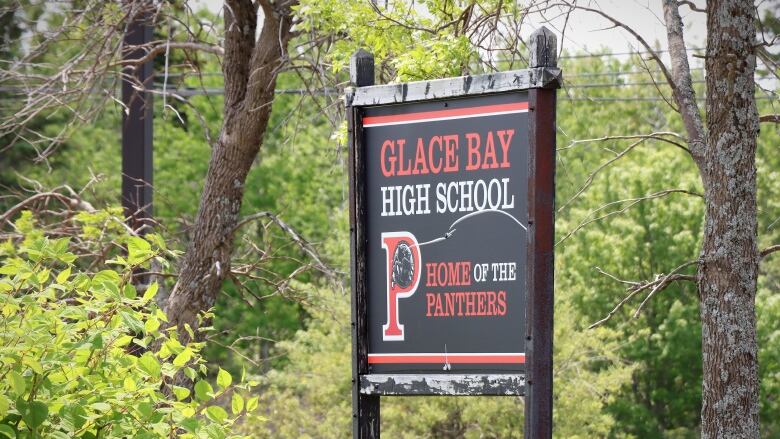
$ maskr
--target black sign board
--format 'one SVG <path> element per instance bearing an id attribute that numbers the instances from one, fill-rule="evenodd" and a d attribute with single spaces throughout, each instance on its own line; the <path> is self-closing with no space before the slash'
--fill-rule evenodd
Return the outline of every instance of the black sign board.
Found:
<path id="1" fill-rule="evenodd" d="M 353 356 L 353 437 L 374 438 L 379 436 L 379 396 L 414 395 L 525 395 L 525 438 L 549 438 L 552 433 L 552 336 L 555 138 L 555 94 L 562 75 L 555 65 L 555 37 L 544 27 L 531 36 L 531 69 L 413 83 L 373 86 L 373 56 L 361 50 L 352 57 L 351 76 L 357 87 L 347 92 L 346 101 L 349 141 Z"/>
<path id="2" fill-rule="evenodd" d="M 528 92 L 515 92 L 365 108 L 361 115 L 363 153 L 365 158 L 368 363 L 370 373 L 498 373 L 523 372 L 525 360 L 525 331 L 528 158 Z"/>

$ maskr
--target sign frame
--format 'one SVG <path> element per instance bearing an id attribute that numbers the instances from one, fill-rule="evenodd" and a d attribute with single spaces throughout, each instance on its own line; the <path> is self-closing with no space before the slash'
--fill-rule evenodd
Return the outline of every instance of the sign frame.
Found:
<path id="1" fill-rule="evenodd" d="M 556 92 L 562 81 L 561 70 L 556 67 L 556 36 L 543 26 L 530 37 L 530 69 L 399 84 L 374 85 L 374 60 L 370 53 L 359 50 L 352 56 L 350 68 L 351 81 L 356 87 L 348 89 L 345 96 L 345 105 L 348 127 L 351 296 L 353 438 L 379 438 L 380 396 L 458 395 L 525 396 L 525 438 L 552 438 L 552 348 L 553 326 L 553 268 L 555 176 Z M 371 374 L 368 363 L 367 278 L 366 194 L 365 190 L 366 162 L 363 152 L 363 133 L 362 120 L 364 108 L 377 106 L 514 92 L 523 91 L 528 93 L 528 226 L 526 278 L 526 373 L 493 374 Z"/>

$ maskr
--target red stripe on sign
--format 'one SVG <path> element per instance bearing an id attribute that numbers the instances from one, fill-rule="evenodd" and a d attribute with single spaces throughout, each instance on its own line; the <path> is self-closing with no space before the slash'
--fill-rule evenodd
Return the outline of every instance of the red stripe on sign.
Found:
<path id="1" fill-rule="evenodd" d="M 392 115 L 380 116 L 370 116 L 364 117 L 362 121 L 364 126 L 370 125 L 405 122 L 417 122 L 447 118 L 456 117 L 479 116 L 494 113 L 517 111 L 528 111 L 528 102 L 515 102 L 517 103 L 500 104 L 474 107 L 440 110 Z"/>
<path id="2" fill-rule="evenodd" d="M 501 355 L 460 355 L 456 354 L 452 355 L 438 354 L 404 355 L 374 355 L 368 354 L 368 364 L 436 364 L 440 363 L 463 364 L 504 364 L 508 363 L 515 364 L 525 364 L 525 354 Z"/>

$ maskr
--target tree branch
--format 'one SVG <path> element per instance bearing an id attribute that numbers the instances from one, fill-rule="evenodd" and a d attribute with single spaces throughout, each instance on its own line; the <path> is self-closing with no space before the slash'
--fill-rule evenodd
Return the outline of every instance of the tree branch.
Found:
<path id="1" fill-rule="evenodd" d="M 628 294 L 602 319 L 590 325 L 587 329 L 592 329 L 607 322 L 615 314 L 629 301 L 634 297 L 641 292 L 649 289 L 651 290 L 634 313 L 632 318 L 637 318 L 639 314 L 650 298 L 670 285 L 674 282 L 683 281 L 697 282 L 696 276 L 690 275 L 679 274 L 680 271 L 692 265 L 698 264 L 700 260 L 694 260 L 683 263 L 666 275 L 658 275 L 651 281 L 638 282 L 621 280 L 615 276 L 605 272 L 596 266 L 596 268 L 600 273 L 620 282 L 629 285 L 627 289 Z"/>
<path id="2" fill-rule="evenodd" d="M 224 105 L 226 112 L 237 105 L 244 99 L 249 73 L 249 64 L 255 45 L 255 33 L 257 25 L 257 10 L 250 0 L 227 0 L 224 5 L 224 23 L 225 28 L 224 51 L 224 60 L 222 67 L 224 77 L 225 99 Z"/>
<path id="3" fill-rule="evenodd" d="M 224 55 L 224 49 L 218 46 L 209 44 L 192 42 L 179 42 L 171 41 L 147 49 L 147 53 L 141 58 L 120 61 L 117 65 L 128 65 L 137 66 L 143 64 L 157 56 L 165 52 L 167 47 L 174 49 L 178 49 L 202 51 L 214 54 L 220 56 Z"/>
<path id="4" fill-rule="evenodd" d="M 649 194 L 641 197 L 625 199 L 611 202 L 604 205 L 588 213 L 587 219 L 582 222 L 569 232 L 555 244 L 557 246 L 591 223 L 598 222 L 611 216 L 618 215 L 625 212 L 642 201 L 659 198 L 676 193 L 680 193 L 704 198 L 701 194 L 681 189 L 669 189 Z M 613 205 L 624 203 L 630 203 L 619 209 L 610 211 L 603 215 L 593 218 L 592 216 L 602 210 Z"/>
<path id="5" fill-rule="evenodd" d="M 292 35 L 291 31 L 293 16 L 292 7 L 297 4 L 297 0 L 287 0 L 271 3 L 266 0 L 261 2 L 265 16 L 262 28 L 249 62 L 250 71 L 247 83 L 245 104 L 243 110 L 249 112 L 258 110 L 257 103 L 271 102 L 276 81 L 268 78 L 275 78 L 279 71 L 288 61 L 287 46 Z"/>
<path id="6" fill-rule="evenodd" d="M 768 256 L 773 253 L 780 251 L 780 244 L 776 244 L 761 250 L 760 255 L 760 259 L 762 259 Z"/>
<path id="7" fill-rule="evenodd" d="M 679 271 L 691 265 L 697 264 L 699 260 L 687 262 L 681 265 L 674 270 L 663 277 L 657 276 L 653 282 L 646 285 L 645 289 L 651 285 L 655 284 L 636 310 L 633 315 L 634 319 L 638 318 L 641 311 L 653 296 L 658 292 L 663 290 L 674 281 L 687 281 L 696 282 L 698 278 L 694 275 L 687 275 L 679 274 Z"/>
<path id="8" fill-rule="evenodd" d="M 683 25 L 677 0 L 663 0 L 664 17 L 666 22 L 668 43 L 672 70 L 669 80 L 673 82 L 673 95 L 678 106 L 688 135 L 690 149 L 693 157 L 700 166 L 703 160 L 705 147 L 705 131 L 697 103 L 695 91 L 693 88 L 691 75 L 683 33 Z"/>
<path id="9" fill-rule="evenodd" d="M 649 45 L 645 39 L 632 28 L 602 11 L 597 9 L 580 6 L 575 3 L 565 1 L 562 3 L 569 7 L 594 13 L 603 17 L 613 23 L 614 27 L 618 27 L 623 29 L 630 33 L 645 49 L 650 55 L 653 60 L 658 64 L 659 68 L 672 89 L 674 90 L 676 86 L 668 69 L 661 59 L 657 52 Z"/>
<path id="10" fill-rule="evenodd" d="M 265 211 L 260 211 L 245 217 L 238 221 L 236 225 L 233 229 L 233 233 L 246 224 L 261 218 L 268 218 L 292 238 L 293 241 L 315 262 L 314 267 L 335 282 L 338 277 L 338 272 L 330 267 L 323 261 L 315 248 L 305 239 L 290 226 L 273 213 Z"/>
<path id="11" fill-rule="evenodd" d="M 556 210 L 560 213 L 589 188 L 598 173 L 613 163 L 626 155 L 633 149 L 640 144 L 649 139 L 661 140 L 674 145 L 690 153 L 687 148 L 677 142 L 661 137 L 661 135 L 669 135 L 680 136 L 674 133 L 664 132 L 662 133 L 655 133 L 648 135 L 611 136 L 593 139 L 576 140 L 571 142 L 567 147 L 560 149 L 565 150 L 577 144 L 597 141 L 627 139 L 639 139 L 606 162 L 602 164 L 591 173 L 589 175 L 582 187 L 567 201 Z"/>
<path id="12" fill-rule="evenodd" d="M 690 154 L 690 150 L 681 143 L 669 139 L 663 136 L 674 137 L 684 142 L 687 140 L 676 132 L 655 132 L 648 134 L 606 136 L 597 138 L 574 140 L 570 142 L 568 146 L 557 149 L 557 152 L 568 150 L 579 144 L 613 140 L 649 139 L 659 140 L 673 145 L 681 149 Z"/>
<path id="13" fill-rule="evenodd" d="M 689 7 L 692 11 L 706 13 L 706 10 L 698 7 L 691 1 L 687 0 L 680 0 L 677 2 L 680 6 L 684 5 Z"/>
<path id="14" fill-rule="evenodd" d="M 759 118 L 759 122 L 774 123 L 780 123 L 780 114 L 768 114 L 766 115 L 761 115 Z"/>
<path id="15" fill-rule="evenodd" d="M 12 207 L 0 216 L 0 227 L 14 215 L 25 208 L 27 206 L 37 201 L 53 198 L 64 204 L 66 208 L 82 210 L 89 212 L 94 212 L 95 210 L 93 206 L 87 202 L 75 197 L 69 197 L 61 193 L 54 191 L 35 194 L 26 199 L 21 201 Z"/>

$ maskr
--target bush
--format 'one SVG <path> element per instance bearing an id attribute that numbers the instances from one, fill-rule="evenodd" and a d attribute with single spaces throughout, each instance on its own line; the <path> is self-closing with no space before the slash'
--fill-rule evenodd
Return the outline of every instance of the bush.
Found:
<path id="1" fill-rule="evenodd" d="M 161 240 L 127 236 L 119 238 L 128 250 L 126 256 L 117 256 L 109 263 L 118 268 L 89 273 L 87 257 L 75 255 L 69 238 L 50 239 L 31 227 L 30 214 L 25 214 L 17 223 L 16 229 L 24 232 L 24 240 L 0 244 L 0 420 L 0 437 L 21 438 L 47 437 L 56 438 L 227 438 L 230 427 L 244 410 L 254 410 L 258 399 L 244 399 L 246 386 L 232 383 L 231 375 L 220 369 L 215 390 L 203 377 L 206 371 L 199 343 L 180 344 L 175 329 L 166 329 L 166 317 L 153 300 L 158 288 L 156 282 L 138 292 L 131 282 L 133 271 L 145 266 L 163 250 Z M 172 385 L 173 377 L 181 373 L 194 381 L 194 394 L 187 388 Z M 232 394 L 231 412 L 213 403 L 216 398 L 225 399 Z"/>

